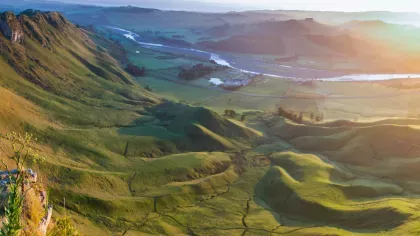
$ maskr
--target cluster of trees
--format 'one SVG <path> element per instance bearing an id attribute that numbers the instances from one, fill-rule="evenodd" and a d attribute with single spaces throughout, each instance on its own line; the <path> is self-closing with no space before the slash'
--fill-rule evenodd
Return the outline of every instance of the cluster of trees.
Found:
<path id="1" fill-rule="evenodd" d="M 277 115 L 281 116 L 288 119 L 300 124 L 302 124 L 304 120 L 303 112 L 300 112 L 299 115 L 290 111 L 285 110 L 283 107 L 278 107 L 277 110 Z M 311 121 L 322 122 L 324 119 L 323 113 L 318 114 L 320 115 L 316 115 L 313 113 L 310 114 L 310 119 Z"/>
<path id="2" fill-rule="evenodd" d="M 235 111 L 233 110 L 226 109 L 224 114 L 226 117 L 235 118 L 237 115 Z"/>
<path id="3" fill-rule="evenodd" d="M 130 63 L 126 66 L 125 70 L 129 73 L 134 76 L 144 76 L 146 71 L 145 67 L 141 67 L 141 68 Z"/>
<path id="4" fill-rule="evenodd" d="M 202 64 L 197 64 L 190 68 L 181 68 L 181 70 L 178 75 L 179 77 L 180 78 L 186 80 L 192 80 L 200 78 L 213 72 L 217 70 L 216 67 L 212 66 L 206 66 Z"/>
<path id="5" fill-rule="evenodd" d="M 300 124 L 304 123 L 303 122 L 303 112 L 300 112 L 299 116 L 290 111 L 285 110 L 283 107 L 278 107 L 277 110 L 277 115 L 281 116 L 288 119 Z"/>
<path id="6" fill-rule="evenodd" d="M 144 88 L 148 91 L 150 92 L 154 91 L 148 86 L 150 85 L 146 85 Z"/>
<path id="7" fill-rule="evenodd" d="M 320 115 L 315 116 L 314 113 L 311 113 L 310 119 L 311 117 L 311 121 L 322 122 L 324 120 L 323 113 L 318 114 Z"/>
<path id="8" fill-rule="evenodd" d="M 226 109 L 224 113 L 225 116 L 231 118 L 235 118 L 237 117 L 237 113 L 233 110 Z M 246 119 L 246 115 L 244 113 L 242 116 L 241 114 L 241 119 L 240 119 L 243 123 Z"/>

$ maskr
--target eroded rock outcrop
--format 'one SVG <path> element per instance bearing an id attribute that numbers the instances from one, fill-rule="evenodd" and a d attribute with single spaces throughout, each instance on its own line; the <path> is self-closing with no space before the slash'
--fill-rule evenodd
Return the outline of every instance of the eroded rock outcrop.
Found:
<path id="1" fill-rule="evenodd" d="M 0 31 L 5 37 L 14 42 L 18 42 L 19 43 L 23 42 L 24 37 L 24 33 L 21 25 L 19 20 L 13 13 L 9 12 L 5 12 L 5 13 L 0 14 Z"/>
<path id="2" fill-rule="evenodd" d="M 46 14 L 47 20 L 51 25 L 57 29 L 62 29 L 70 23 L 63 17 L 63 15 L 57 12 L 48 12 L 50 13 Z"/>
<path id="3" fill-rule="evenodd" d="M 57 32 L 63 32 L 72 24 L 67 21 L 63 16 L 63 15 L 57 12 L 45 12 L 30 10 L 26 10 L 20 14 L 16 15 L 10 12 L 0 13 L 0 34 L 3 34 L 10 41 L 20 43 L 24 42 L 24 39 L 34 39 L 40 43 L 43 47 L 47 47 L 56 37 Z M 54 33 L 52 30 L 48 29 L 50 25 L 59 31 Z"/>

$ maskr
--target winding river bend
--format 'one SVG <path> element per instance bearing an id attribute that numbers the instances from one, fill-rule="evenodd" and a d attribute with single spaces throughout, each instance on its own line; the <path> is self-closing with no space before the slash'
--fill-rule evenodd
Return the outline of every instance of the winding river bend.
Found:
<path id="1" fill-rule="evenodd" d="M 141 37 L 135 33 L 125 29 L 114 27 L 107 27 L 122 34 L 123 36 L 136 42 L 142 46 L 148 48 L 176 54 L 188 55 L 194 57 L 205 58 L 209 60 L 213 60 L 220 65 L 227 66 L 251 74 L 262 74 L 274 78 L 281 78 L 308 79 L 318 78 L 318 80 L 329 81 L 374 81 L 395 79 L 408 78 L 420 78 L 420 74 L 347 74 L 340 72 L 324 70 L 320 70 L 276 64 L 267 64 L 267 62 L 263 62 L 265 66 L 261 66 L 261 62 L 250 60 L 249 56 L 247 57 L 235 57 L 229 54 L 211 52 L 190 48 L 186 48 L 146 42 L 141 41 Z M 276 67 L 281 67 L 281 70 L 272 70 L 269 68 L 274 68 Z"/>

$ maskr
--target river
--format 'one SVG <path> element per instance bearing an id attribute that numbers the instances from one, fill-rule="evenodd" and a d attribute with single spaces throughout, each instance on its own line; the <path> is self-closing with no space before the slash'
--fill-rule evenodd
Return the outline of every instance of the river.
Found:
<path id="1" fill-rule="evenodd" d="M 273 62 L 271 64 L 265 61 L 252 60 L 250 56 L 245 55 L 241 56 L 225 53 L 218 52 L 218 53 L 189 48 L 178 47 L 154 43 L 145 42 L 141 41 L 141 37 L 134 33 L 125 29 L 114 27 L 107 27 L 121 33 L 123 36 L 136 42 L 144 47 L 161 51 L 206 59 L 210 60 L 214 60 L 217 64 L 230 67 L 251 74 L 262 74 L 274 78 L 310 79 L 314 79 L 326 81 L 375 81 L 395 79 L 406 78 L 420 78 L 420 74 L 348 74 L 341 72 L 298 67 L 277 64 Z"/>

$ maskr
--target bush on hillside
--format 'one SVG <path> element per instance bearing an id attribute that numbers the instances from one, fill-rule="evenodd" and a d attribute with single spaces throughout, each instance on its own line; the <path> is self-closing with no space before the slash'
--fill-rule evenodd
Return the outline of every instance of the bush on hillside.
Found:
<path id="1" fill-rule="evenodd" d="M 64 235 L 69 236 L 78 236 L 80 235 L 76 228 L 73 225 L 70 219 L 66 218 L 61 218 L 63 219 L 58 219 L 56 223 L 55 222 L 55 227 L 46 235 L 49 236 L 60 236 Z"/>
<path id="2" fill-rule="evenodd" d="M 150 85 L 146 85 L 144 88 L 148 91 L 150 92 L 154 91 L 148 86 Z"/>
<path id="3" fill-rule="evenodd" d="M 41 229 L 41 219 L 45 213 L 43 208 L 46 196 L 42 198 L 44 190 L 37 182 L 37 175 L 30 169 L 26 170 L 24 166 L 30 162 L 35 162 L 41 160 L 38 155 L 32 152 L 30 145 L 33 140 L 33 136 L 29 134 L 22 135 L 17 133 L 11 133 L 3 137 L 12 143 L 13 155 L 9 158 L 17 169 L 11 170 L 4 160 L 1 160 L 1 164 L 5 171 L 1 172 L 1 179 L 0 184 L 2 189 L 1 194 L 5 199 L 4 203 L 4 219 L 0 231 L 0 235 L 5 236 L 26 234 L 37 234 Z M 26 219 L 23 224 L 22 219 Z M 23 213 L 25 209 L 25 215 Z"/>
<path id="4" fill-rule="evenodd" d="M 237 114 L 236 113 L 234 110 L 227 110 L 229 109 L 225 110 L 224 114 L 226 117 L 235 118 L 236 118 Z"/>
<path id="5" fill-rule="evenodd" d="M 322 122 L 324 120 L 323 113 L 322 113 L 314 119 L 318 122 Z"/>

